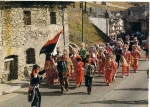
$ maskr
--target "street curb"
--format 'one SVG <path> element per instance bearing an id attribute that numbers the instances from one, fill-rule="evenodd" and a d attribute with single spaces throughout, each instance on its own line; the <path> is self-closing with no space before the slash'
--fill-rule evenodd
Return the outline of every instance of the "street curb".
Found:
<path id="1" fill-rule="evenodd" d="M 28 85 L 30 84 L 28 83 L 26 83 L 20 86 L 14 86 L 9 89 L 4 91 L 0 93 L 0 96 L 3 95 L 9 94 L 15 91 Z"/>
<path id="2" fill-rule="evenodd" d="M 14 87 L 9 89 L 5 91 L 3 91 L 3 94 L 7 94 L 12 92 L 21 88 L 21 86 L 16 86 Z"/>

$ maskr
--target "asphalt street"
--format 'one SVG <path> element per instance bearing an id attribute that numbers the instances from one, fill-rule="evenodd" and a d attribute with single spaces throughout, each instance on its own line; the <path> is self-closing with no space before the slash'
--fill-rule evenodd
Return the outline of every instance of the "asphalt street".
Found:
<path id="1" fill-rule="evenodd" d="M 60 92 L 60 87 L 59 85 L 55 85 L 50 87 L 48 86 L 43 82 L 40 87 L 40 89 L 42 97 L 42 102 L 41 107 L 148 107 L 148 87 L 149 81 L 147 77 L 147 70 L 149 66 L 149 61 L 145 61 L 144 58 L 144 52 L 142 52 L 142 57 L 139 62 L 139 68 L 138 73 L 134 73 L 134 72 L 131 68 L 131 75 L 124 78 L 122 78 L 121 73 L 121 66 L 118 70 L 118 71 L 115 82 L 110 84 L 110 86 L 106 86 L 103 79 L 105 77 L 101 76 L 101 77 L 96 76 L 94 79 L 93 84 L 92 91 L 91 95 L 88 95 L 86 91 L 86 86 L 85 88 L 84 82 L 80 88 L 75 88 L 75 81 L 70 81 L 70 87 L 69 91 L 62 94 Z M 24 87 L 12 93 L 1 96 L 0 97 L 0 107 L 30 107 L 30 103 L 27 100 L 27 93 L 28 87 Z"/>

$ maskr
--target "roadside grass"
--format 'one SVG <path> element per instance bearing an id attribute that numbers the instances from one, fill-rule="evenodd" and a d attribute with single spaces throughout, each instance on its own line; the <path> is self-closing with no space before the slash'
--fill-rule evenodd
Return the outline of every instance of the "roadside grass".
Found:
<path id="1" fill-rule="evenodd" d="M 80 47 L 81 47 L 82 39 L 82 12 L 80 6 L 80 2 L 75 2 L 75 8 L 71 8 L 67 9 L 68 13 L 68 24 L 70 36 L 69 34 L 69 41 L 76 44 Z M 93 25 L 89 20 L 88 14 L 84 13 L 84 42 L 85 42 L 87 47 L 88 47 L 95 44 L 95 43 L 100 42 L 106 43 L 106 40 L 102 39 L 102 37 L 101 33 L 98 32 Z M 87 8 L 92 7 L 97 7 L 105 9 L 107 8 L 111 11 L 119 11 L 124 10 L 123 8 L 119 8 L 111 6 L 110 6 L 89 2 L 86 3 Z M 127 2 L 108 2 L 113 4 L 116 5 L 128 7 L 133 6 L 131 5 Z"/>

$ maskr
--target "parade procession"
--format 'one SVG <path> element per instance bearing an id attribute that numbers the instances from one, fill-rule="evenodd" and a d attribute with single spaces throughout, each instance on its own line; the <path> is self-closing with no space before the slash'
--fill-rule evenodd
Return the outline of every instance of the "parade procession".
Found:
<path id="1" fill-rule="evenodd" d="M 4 1 L 0 1 L 0 67 L 0 107 L 136 107 L 148 107 L 149 101 L 149 22 L 149 2 L 141 1 L 143 2 L 118 1 L 120 2 L 112 1 L 98 1 L 100 0 L 92 1 L 60 1 L 14 1 L 6 0 Z"/>
<path id="2" fill-rule="evenodd" d="M 102 43 L 97 43 L 89 48 L 88 51 L 85 49 L 85 45 L 84 43 L 80 44 L 83 46 L 79 50 L 75 48 L 70 53 L 68 50 L 64 49 L 62 54 L 59 53 L 61 53 L 59 47 L 57 47 L 57 53 L 56 55 L 50 54 L 46 54 L 46 60 L 44 68 L 44 70 L 36 73 L 36 75 L 38 74 L 42 74 L 43 79 L 45 77 L 47 86 L 52 87 L 56 85 L 60 84 L 60 93 L 64 93 L 71 90 L 69 86 L 70 85 L 70 81 L 75 81 L 75 88 L 81 88 L 79 87 L 83 86 L 87 87 L 85 91 L 90 95 L 92 92 L 92 81 L 94 81 L 94 76 L 102 77 L 107 86 L 109 86 L 114 83 L 118 79 L 116 78 L 118 69 L 121 68 L 122 76 L 123 79 L 126 76 L 130 76 L 130 69 L 132 68 L 134 71 L 134 73 L 138 73 L 138 62 L 141 57 L 141 50 L 145 50 L 145 60 L 149 60 L 149 55 L 148 57 L 149 49 L 148 45 L 149 47 L 148 40 L 149 42 L 148 38 L 143 46 L 140 46 L 137 34 L 134 34 L 133 40 L 127 39 L 131 37 L 129 35 L 124 33 L 125 38 L 128 38 L 123 41 L 123 39 L 119 37 L 117 39 L 113 44 L 107 43 L 106 45 Z M 33 98 L 40 98 L 36 101 L 39 101 L 40 106 L 41 96 L 40 94 L 35 97 Z M 39 65 L 34 65 L 32 70 L 36 69 L 39 69 Z M 33 80 L 32 74 L 33 75 L 35 75 L 34 70 L 31 74 L 31 85 Z M 35 99 L 32 99 L 32 103 L 36 105 L 38 103 L 34 103 Z M 38 81 L 34 84 L 36 85 L 40 83 L 38 78 Z M 28 88 L 30 90 L 32 86 Z M 40 93 L 38 89 L 37 93 L 39 93 Z M 46 73 L 46 76 L 43 74 Z M 37 89 L 39 88 L 34 88 Z"/>

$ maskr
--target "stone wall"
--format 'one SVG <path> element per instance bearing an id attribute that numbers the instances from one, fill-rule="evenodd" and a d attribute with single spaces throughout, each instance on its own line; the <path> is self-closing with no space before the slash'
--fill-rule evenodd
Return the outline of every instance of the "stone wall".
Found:
<path id="1" fill-rule="evenodd" d="M 3 47 L 2 45 L 2 50 L 0 54 L 2 56 L 0 59 L 1 60 L 0 63 L 2 67 L 4 64 L 4 58 L 10 55 L 18 55 L 18 67 L 19 75 L 22 76 L 24 72 L 24 68 L 32 65 L 28 64 L 26 64 L 26 50 L 29 48 L 33 48 L 35 49 L 35 53 L 36 63 L 40 65 L 42 67 L 44 66 L 45 56 L 44 54 L 39 55 L 40 50 L 42 47 L 48 40 L 53 38 L 59 31 L 63 29 L 62 24 L 62 17 L 60 13 L 60 10 L 52 10 L 48 8 L 23 8 L 19 7 L 21 8 L 15 8 L 5 9 L 1 11 L 2 13 L 2 21 L 0 21 L 0 29 L 1 27 L 0 33 L 0 37 L 2 37 Z M 69 47 L 68 27 L 67 18 L 67 11 L 65 11 L 65 36 L 66 42 L 65 40 L 66 45 L 66 49 L 70 48 Z M 23 11 L 27 11 L 25 10 L 29 11 L 27 10 L 31 11 L 31 25 L 24 25 L 24 19 L 23 21 L 24 16 Z M 50 11 L 56 11 L 56 16 L 57 24 L 50 24 Z M 61 36 L 57 45 L 61 47 L 61 52 L 64 48 L 64 41 L 63 36 Z M 0 71 L 0 73 L 1 75 L 3 71 Z M 0 70 L 2 69 L 4 68 L 0 68 Z"/>
<path id="2" fill-rule="evenodd" d="M 88 18 L 91 20 L 93 24 L 99 28 L 100 30 L 106 34 L 107 34 L 107 30 L 106 19 L 104 18 L 90 18 L 92 17 Z"/>

